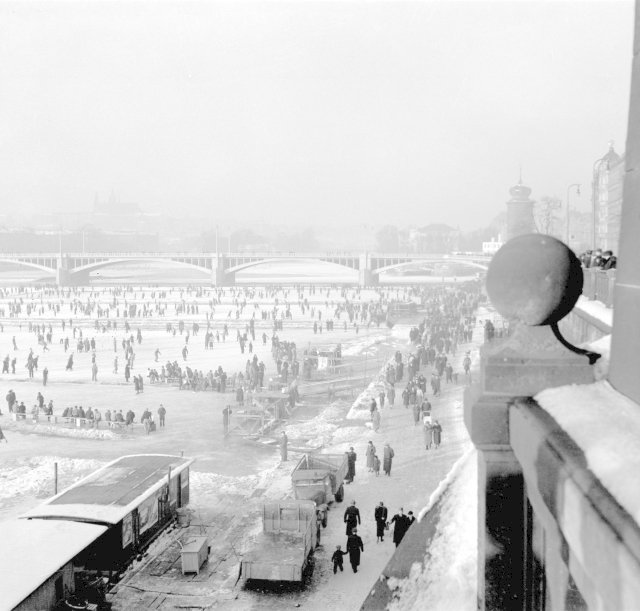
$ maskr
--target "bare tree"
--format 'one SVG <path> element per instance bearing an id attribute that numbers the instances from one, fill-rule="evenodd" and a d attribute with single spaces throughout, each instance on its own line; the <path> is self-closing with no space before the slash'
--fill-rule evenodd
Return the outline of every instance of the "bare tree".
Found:
<path id="1" fill-rule="evenodd" d="M 544 196 L 535 204 L 534 211 L 535 222 L 539 232 L 542 233 L 559 237 L 561 233 L 561 223 L 559 217 L 555 214 L 562 206 L 562 202 L 560 198 L 553 196 Z"/>

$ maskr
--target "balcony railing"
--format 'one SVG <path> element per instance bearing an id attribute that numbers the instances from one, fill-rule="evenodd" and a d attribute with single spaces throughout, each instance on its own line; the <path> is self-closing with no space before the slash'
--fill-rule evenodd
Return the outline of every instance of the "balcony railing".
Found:
<path id="1" fill-rule="evenodd" d="M 615 270 L 602 270 L 595 268 L 583 268 L 584 279 L 583 294 L 588 299 L 600 301 L 608 307 L 612 307 L 616 272 Z"/>

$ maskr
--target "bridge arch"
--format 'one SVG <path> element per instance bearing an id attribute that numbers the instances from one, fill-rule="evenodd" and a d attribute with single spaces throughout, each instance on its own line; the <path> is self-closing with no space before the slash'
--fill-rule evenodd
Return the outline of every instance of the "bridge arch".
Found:
<path id="1" fill-rule="evenodd" d="M 124 263 L 147 263 L 152 262 L 166 265 L 169 262 L 190 269 L 195 269 L 204 273 L 211 274 L 211 268 L 172 258 L 149 256 L 151 257 L 126 257 L 109 259 L 96 261 L 76 267 L 71 268 L 69 271 L 72 275 L 86 273 L 90 273 L 101 268 L 110 267 Z"/>
<path id="2" fill-rule="evenodd" d="M 275 257 L 257 259 L 244 262 L 225 269 L 225 274 L 233 274 L 246 269 L 269 263 L 278 263 L 305 260 L 303 261 L 325 263 L 329 265 L 335 265 L 353 271 L 358 271 L 359 267 L 359 259 L 356 257 L 328 257 L 308 256 L 310 257 L 299 256 L 295 258 L 282 256 L 284 257 L 273 256 Z M 349 266 L 349 262 L 353 264 Z M 343 264 L 341 261 L 345 261 Z"/>
<path id="3" fill-rule="evenodd" d="M 379 267 L 371 271 L 373 275 L 379 275 L 394 270 L 399 269 L 420 263 L 428 263 L 432 264 L 443 263 L 448 263 L 452 262 L 461 265 L 463 265 L 486 271 L 488 268 L 488 264 L 482 264 L 477 262 L 452 258 L 436 258 L 432 259 L 409 260 Z"/>
<path id="4" fill-rule="evenodd" d="M 56 271 L 56 267 L 50 267 L 40 264 L 22 260 L 20 259 L 9 259 L 0 257 L 0 264 L 4 263 L 12 265 L 18 265 L 35 269 L 49 273 L 55 275 Z"/>

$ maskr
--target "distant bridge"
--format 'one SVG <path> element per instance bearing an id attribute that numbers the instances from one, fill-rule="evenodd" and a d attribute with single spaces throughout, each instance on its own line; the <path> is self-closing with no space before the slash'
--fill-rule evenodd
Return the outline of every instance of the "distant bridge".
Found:
<path id="1" fill-rule="evenodd" d="M 245 269 L 267 263 L 302 260 L 334 264 L 357 272 L 360 286 L 378 285 L 380 274 L 419 263 L 458 263 L 480 270 L 487 270 L 491 257 L 487 254 L 420 254 L 412 253 L 394 254 L 372 253 L 306 253 L 284 252 L 228 253 L 170 253 L 166 252 L 148 253 L 129 253 L 0 253 L 0 264 L 10 264 L 38 270 L 51 275 L 60 286 L 89 284 L 91 273 L 106 267 L 127 263 L 173 263 L 188 269 L 195 269 L 208 275 L 215 286 L 230 286 L 235 284 L 235 274 Z"/>

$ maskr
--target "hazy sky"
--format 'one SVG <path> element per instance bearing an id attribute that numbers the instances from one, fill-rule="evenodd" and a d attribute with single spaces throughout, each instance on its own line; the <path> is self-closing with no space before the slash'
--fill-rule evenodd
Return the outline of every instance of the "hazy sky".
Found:
<path id="1" fill-rule="evenodd" d="M 105 199 L 113 188 L 124 199 L 146 208 L 194 214 L 209 210 L 216 217 L 305 223 L 422 224 L 441 222 L 473 229 L 503 210 L 522 163 L 524 182 L 533 188 L 533 198 L 556 194 L 564 200 L 569 183 L 583 182 L 582 207 L 588 207 L 593 162 L 604 153 L 611 138 L 621 153 L 625 145 L 632 44 L 633 8 L 632 1 L 376 2 L 161 2 L 54 2 L 0 2 L 0 214 L 12 210 L 89 210 L 96 192 Z"/>

